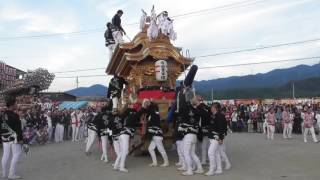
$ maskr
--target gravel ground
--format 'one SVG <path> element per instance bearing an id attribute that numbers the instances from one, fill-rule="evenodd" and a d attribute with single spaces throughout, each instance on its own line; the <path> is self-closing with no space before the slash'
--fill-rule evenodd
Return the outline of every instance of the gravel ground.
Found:
<path id="1" fill-rule="evenodd" d="M 289 140 L 282 139 L 280 135 L 276 135 L 274 141 L 268 141 L 262 134 L 248 133 L 234 133 L 227 136 L 227 152 L 232 164 L 232 168 L 219 176 L 209 177 L 202 175 L 197 175 L 189 177 L 181 176 L 173 165 L 176 160 L 176 153 L 168 150 L 171 166 L 166 168 L 152 168 L 147 165 L 152 162 L 149 156 L 129 157 L 127 161 L 127 167 L 130 173 L 121 173 L 113 170 L 110 163 L 104 163 L 100 161 L 100 153 L 96 145 L 93 149 L 92 155 L 87 157 L 83 153 L 84 144 L 79 142 L 75 143 L 69 141 L 58 144 L 50 144 L 43 146 L 33 146 L 29 155 L 23 155 L 18 165 L 18 169 L 19 175 L 23 175 L 23 179 L 30 180 L 99 180 L 103 179 L 118 180 L 145 180 L 149 179 L 164 180 L 173 179 L 178 180 L 195 179 L 200 180 L 204 179 L 227 180 L 287 180 L 299 180 L 303 179 L 308 180 L 316 180 L 320 179 L 319 165 L 320 163 L 320 143 L 311 143 L 311 137 L 308 143 L 304 143 L 302 139 L 302 135 L 294 135 L 293 139 Z"/>

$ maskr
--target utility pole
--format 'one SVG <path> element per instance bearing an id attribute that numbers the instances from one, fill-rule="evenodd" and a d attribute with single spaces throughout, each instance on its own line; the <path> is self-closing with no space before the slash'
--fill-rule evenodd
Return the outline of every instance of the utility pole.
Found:
<path id="1" fill-rule="evenodd" d="M 79 86 L 79 79 L 77 75 L 76 80 L 76 88 L 80 87 Z"/>
<path id="2" fill-rule="evenodd" d="M 211 99 L 213 103 L 213 87 L 211 90 Z"/>
<path id="3" fill-rule="evenodd" d="M 292 94 L 294 100 L 295 98 L 295 88 L 294 83 L 293 81 L 292 88 Z"/>

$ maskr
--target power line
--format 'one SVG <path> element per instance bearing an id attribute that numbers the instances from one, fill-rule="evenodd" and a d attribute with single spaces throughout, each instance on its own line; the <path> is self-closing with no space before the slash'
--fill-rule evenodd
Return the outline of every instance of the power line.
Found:
<path id="1" fill-rule="evenodd" d="M 231 67 L 245 66 L 252 65 L 269 64 L 276 63 L 289 62 L 298 61 L 309 60 L 320 59 L 320 56 L 316 56 L 312 57 L 298 58 L 286 59 L 278 60 L 264 61 L 260 62 L 246 63 L 236 64 L 222 65 L 214 66 L 200 67 L 198 68 L 199 70 L 204 69 L 212 69 L 216 68 Z M 97 75 L 93 75 L 77 76 L 57 77 L 55 78 L 71 78 L 84 77 L 86 78 L 108 76 L 105 74 L 103 75 L 101 74 Z"/>
<path id="2" fill-rule="evenodd" d="M 106 69 L 106 67 L 100 67 L 102 68 L 98 68 L 86 69 L 78 69 L 66 71 L 62 71 L 52 72 L 56 74 L 63 73 L 77 72 L 90 71 L 99 70 Z"/>
<path id="3" fill-rule="evenodd" d="M 288 46 L 293 45 L 307 43 L 318 41 L 320 41 L 320 38 L 316 38 L 318 39 L 312 39 L 301 41 L 292 42 L 288 43 L 283 43 L 272 45 L 259 47 L 255 48 L 243 49 L 244 50 L 230 51 L 225 52 L 210 54 L 206 55 L 196 56 L 196 58 L 200 58 L 216 56 L 225 55 L 234 54 L 243 52 L 247 52 L 259 50 L 272 48 L 284 46 Z"/>
<path id="4" fill-rule="evenodd" d="M 257 50 L 273 48 L 277 47 L 295 45 L 300 44 L 313 42 L 318 41 L 320 41 L 320 38 L 315 38 L 317 39 L 312 39 L 301 41 L 292 42 L 288 43 L 283 43 L 272 45 L 259 47 L 255 48 L 245 49 L 241 50 L 224 52 L 212 54 L 205 55 L 195 56 L 195 58 L 202 58 L 216 56 L 224 55 L 233 54 L 244 52 L 256 51 Z M 100 70 L 107 69 L 104 67 L 98 67 L 100 68 L 84 69 L 78 69 L 66 71 L 62 71 L 54 72 L 52 73 L 63 73 L 78 72 L 89 71 Z"/>
<path id="5" fill-rule="evenodd" d="M 275 63 L 288 62 L 298 61 L 309 60 L 320 59 L 320 56 L 316 56 L 314 57 L 299 58 L 291 59 L 286 59 L 278 60 L 266 61 L 250 63 L 233 64 L 225 65 L 214 66 L 202 67 L 197 68 L 199 69 L 212 69 L 216 68 L 231 67 L 245 66 L 252 65 L 269 64 Z"/>
<path id="6" fill-rule="evenodd" d="M 15 36 L 9 37 L 0 37 L 0 40 L 16 40 L 30 38 L 35 38 L 52 37 L 64 35 L 76 35 L 87 34 L 91 33 L 98 32 L 105 30 L 105 27 L 99 27 L 101 28 L 96 28 L 85 30 L 69 32 L 61 33 L 56 33 L 37 35 Z M 172 16 L 172 18 L 182 17 L 194 14 L 197 14 L 211 11 L 216 10 L 229 10 L 234 8 L 243 7 L 250 5 L 255 4 L 259 2 L 264 2 L 261 0 L 245 0 L 247 1 L 243 1 L 229 4 L 215 7 L 201 10 L 191 12 Z M 137 22 L 133 23 L 125 24 L 125 26 L 130 26 L 139 24 L 140 23 Z M 250 3 L 251 1 L 251 4 L 247 4 Z"/>
<path id="7" fill-rule="evenodd" d="M 259 2 L 263 2 L 260 0 L 248 0 L 244 1 L 228 4 L 211 8 L 199 10 L 198 11 L 194 11 L 182 14 L 172 16 L 172 18 L 182 17 L 191 15 L 196 14 L 203 13 L 216 10 L 227 10 L 235 8 L 241 7 L 258 3 Z"/>

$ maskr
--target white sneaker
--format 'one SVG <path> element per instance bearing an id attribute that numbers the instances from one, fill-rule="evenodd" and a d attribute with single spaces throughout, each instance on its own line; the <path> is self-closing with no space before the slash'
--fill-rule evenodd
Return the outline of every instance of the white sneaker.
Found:
<path id="1" fill-rule="evenodd" d="M 106 156 L 102 156 L 101 159 L 101 161 L 105 161 L 103 162 L 108 163 L 108 158 Z"/>
<path id="2" fill-rule="evenodd" d="M 205 176 L 213 176 L 214 174 L 214 172 L 212 171 L 207 171 L 209 172 L 205 173 Z"/>
<path id="3" fill-rule="evenodd" d="M 8 179 L 14 180 L 15 179 L 21 179 L 21 176 L 15 175 L 11 175 L 13 176 L 9 176 Z"/>
<path id="4" fill-rule="evenodd" d="M 186 171 L 187 170 L 186 167 L 181 167 L 177 169 L 180 171 Z"/>
<path id="5" fill-rule="evenodd" d="M 179 162 L 174 165 L 176 166 L 182 166 L 182 164 L 183 163 Z"/>
<path id="6" fill-rule="evenodd" d="M 216 175 L 218 175 L 222 174 L 222 170 L 217 170 L 213 173 Z"/>
<path id="7" fill-rule="evenodd" d="M 151 167 L 157 167 L 157 163 L 152 163 L 148 165 Z"/>
<path id="8" fill-rule="evenodd" d="M 168 167 L 169 165 L 169 163 L 164 163 L 160 166 L 163 167 Z"/>
<path id="9" fill-rule="evenodd" d="M 232 169 L 231 168 L 231 164 L 226 164 L 225 169 L 226 170 Z"/>
<path id="10" fill-rule="evenodd" d="M 204 172 L 204 170 L 203 169 L 199 169 L 197 170 L 193 173 L 199 174 L 203 174 Z"/>
<path id="11" fill-rule="evenodd" d="M 122 168 L 118 170 L 121 172 L 128 173 L 130 171 L 126 170 L 128 169 Z"/>
<path id="12" fill-rule="evenodd" d="M 185 171 L 187 172 L 183 172 L 182 175 L 185 176 L 190 176 L 194 175 L 193 172 L 191 172 Z"/>

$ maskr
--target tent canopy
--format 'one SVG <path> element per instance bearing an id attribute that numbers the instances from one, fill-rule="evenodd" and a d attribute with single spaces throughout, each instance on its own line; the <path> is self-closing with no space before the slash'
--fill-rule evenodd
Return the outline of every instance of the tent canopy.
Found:
<path id="1" fill-rule="evenodd" d="M 59 105 L 59 109 L 72 109 L 70 108 L 75 109 L 83 108 L 87 107 L 88 103 L 87 101 L 64 101 Z"/>

